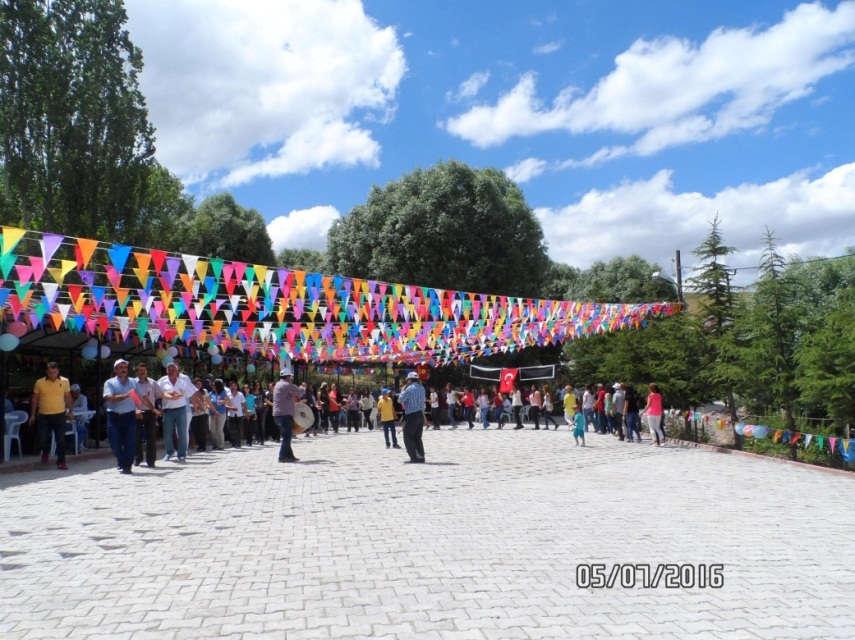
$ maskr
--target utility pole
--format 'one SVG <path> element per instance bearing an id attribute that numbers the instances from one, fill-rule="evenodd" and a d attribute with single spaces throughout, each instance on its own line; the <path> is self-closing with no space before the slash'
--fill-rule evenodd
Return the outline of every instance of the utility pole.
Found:
<path id="1" fill-rule="evenodd" d="M 676 279 L 678 298 L 679 303 L 684 303 L 682 276 L 681 253 L 677 248 L 675 258 Z"/>

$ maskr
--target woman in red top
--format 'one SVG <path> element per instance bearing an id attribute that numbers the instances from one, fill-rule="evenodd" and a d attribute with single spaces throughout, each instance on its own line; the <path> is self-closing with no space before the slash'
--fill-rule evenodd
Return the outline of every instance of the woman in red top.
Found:
<path id="1" fill-rule="evenodd" d="M 465 418 L 467 420 L 470 430 L 474 428 L 475 406 L 475 399 L 474 394 L 471 388 L 466 388 L 461 401 L 464 408 Z"/>
<path id="2" fill-rule="evenodd" d="M 654 383 L 649 383 L 649 390 L 646 405 L 644 410 L 651 437 L 655 439 L 656 446 L 660 446 L 660 440 L 664 444 L 665 436 L 662 428 L 663 408 L 663 401 L 658 386 Z"/>

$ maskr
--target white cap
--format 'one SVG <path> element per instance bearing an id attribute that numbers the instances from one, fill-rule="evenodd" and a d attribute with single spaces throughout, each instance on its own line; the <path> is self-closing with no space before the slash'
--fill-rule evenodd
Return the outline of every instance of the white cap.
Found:
<path id="1" fill-rule="evenodd" d="M 124 364 L 126 365 L 129 364 L 128 361 L 122 358 L 118 358 L 114 363 L 114 369 L 116 369 L 119 365 Z"/>
<path id="2" fill-rule="evenodd" d="M 407 380 L 419 380 L 419 376 L 417 372 L 413 371 L 409 373 L 408 373 L 406 377 Z"/>

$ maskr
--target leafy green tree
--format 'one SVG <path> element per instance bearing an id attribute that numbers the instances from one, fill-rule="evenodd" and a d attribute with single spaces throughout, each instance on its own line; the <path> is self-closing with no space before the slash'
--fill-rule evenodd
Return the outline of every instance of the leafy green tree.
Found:
<path id="1" fill-rule="evenodd" d="M 309 249 L 289 249 L 287 248 L 280 251 L 277 257 L 277 264 L 285 266 L 294 269 L 301 269 L 309 272 L 324 273 L 329 272 L 326 254 L 320 251 Z"/>
<path id="2" fill-rule="evenodd" d="M 607 262 L 597 261 L 588 269 L 579 274 L 569 292 L 571 299 L 599 302 L 644 302 L 660 300 L 677 301 L 677 292 L 675 284 L 661 277 L 652 275 L 661 271 L 659 266 L 649 262 L 636 255 L 626 257 L 617 257 Z"/>
<path id="3" fill-rule="evenodd" d="M 198 207 L 191 217 L 183 222 L 180 243 L 182 251 L 199 255 L 216 256 L 226 259 L 273 266 L 275 262 L 271 240 L 267 231 L 265 221 L 259 212 L 253 209 L 247 209 L 238 205 L 231 194 L 223 193 L 206 198 Z"/>
<path id="4" fill-rule="evenodd" d="M 421 171 L 417 170 L 383 187 L 374 187 L 365 204 L 355 207 L 348 215 L 334 224 L 328 235 L 328 250 L 331 269 L 337 273 L 439 287 L 539 297 L 549 265 L 541 228 L 518 187 L 501 172 L 494 169 L 473 169 L 459 162 L 446 162 Z"/>
<path id="5" fill-rule="evenodd" d="M 805 337 L 796 354 L 799 375 L 796 383 L 805 402 L 822 407 L 835 421 L 838 427 L 853 423 L 855 416 L 855 321 L 855 286 L 850 286 L 839 291 L 824 315 L 824 320 L 812 334 Z"/>
<path id="6" fill-rule="evenodd" d="M 147 216 L 141 216 L 154 162 L 154 132 L 138 82 L 143 63 L 141 51 L 132 43 L 125 27 L 127 17 L 122 0 L 11 0 L 0 5 L 0 36 L 4 45 L 0 51 L 0 161 L 5 166 L 5 187 L 21 211 L 20 222 L 23 226 L 141 244 L 150 236 Z"/>
<path id="7" fill-rule="evenodd" d="M 548 299 L 554 299 L 561 300 L 568 299 L 569 293 L 576 285 L 581 273 L 579 269 L 566 264 L 550 261 L 549 266 L 544 277 L 544 283 L 541 289 L 540 297 Z"/>

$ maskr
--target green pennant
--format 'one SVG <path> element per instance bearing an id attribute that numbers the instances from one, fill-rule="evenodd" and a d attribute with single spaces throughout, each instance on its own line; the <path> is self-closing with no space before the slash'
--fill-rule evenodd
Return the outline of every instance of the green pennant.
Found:
<path id="1" fill-rule="evenodd" d="M 251 288 L 255 275 L 255 271 L 253 266 L 248 265 L 245 269 L 244 276 L 245 279 Z"/>
<path id="2" fill-rule="evenodd" d="M 23 300 L 29 291 L 32 285 L 32 282 L 28 282 L 24 284 L 22 284 L 15 280 L 15 287 L 19 300 L 23 301 Z"/>
<path id="3" fill-rule="evenodd" d="M 15 263 L 17 257 L 14 253 L 9 253 L 0 257 L 0 270 L 2 270 L 3 276 L 4 279 L 8 279 L 11 271 Z"/>
<path id="4" fill-rule="evenodd" d="M 219 280 L 221 276 L 222 268 L 224 263 L 223 259 L 219 258 L 212 258 L 209 263 L 216 279 Z"/>
<path id="5" fill-rule="evenodd" d="M 140 339 L 144 339 L 147 333 L 148 328 L 149 318 L 147 317 L 138 317 L 136 320 L 136 331 Z"/>

